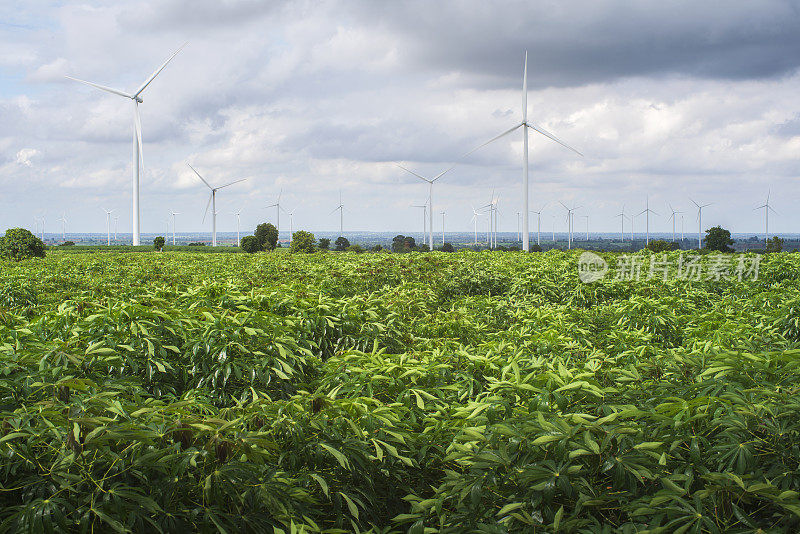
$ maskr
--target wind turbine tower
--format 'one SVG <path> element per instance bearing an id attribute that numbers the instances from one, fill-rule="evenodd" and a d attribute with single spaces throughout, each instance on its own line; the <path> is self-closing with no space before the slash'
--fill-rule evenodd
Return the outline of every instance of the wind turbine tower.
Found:
<path id="1" fill-rule="evenodd" d="M 113 212 L 113 210 L 108 210 L 104 208 L 103 209 L 107 216 L 107 245 L 110 246 L 111 239 L 110 238 L 111 232 L 111 228 L 110 224 L 111 220 L 111 215 Z"/>
<path id="2" fill-rule="evenodd" d="M 434 177 L 430 179 L 420 175 L 398 164 L 395 164 L 400 168 L 422 180 L 429 184 L 429 195 L 427 203 L 429 207 L 428 213 L 429 221 L 429 233 L 428 238 L 430 250 L 433 250 L 433 213 L 432 196 L 433 184 L 442 176 L 454 168 L 454 165 L 443 171 Z"/>
<path id="3" fill-rule="evenodd" d="M 764 208 L 765 212 L 765 246 L 766 247 L 768 242 L 769 236 L 768 229 L 769 219 L 769 215 L 770 209 L 773 213 L 777 214 L 777 212 L 770 206 L 769 202 L 770 192 L 768 191 L 767 199 L 765 204 L 754 209 L 756 210 Z"/>
<path id="4" fill-rule="evenodd" d="M 672 240 L 674 243 L 675 239 L 676 229 L 675 227 L 676 223 L 676 219 L 675 215 L 678 214 L 683 213 L 674 209 L 671 205 L 672 204 L 668 204 L 671 211 L 671 214 L 670 219 L 672 220 L 672 224 L 673 228 L 672 231 Z"/>
<path id="5" fill-rule="evenodd" d="M 216 205 L 216 192 L 221 189 L 246 180 L 246 178 L 237 180 L 215 188 L 210 185 L 188 162 L 187 164 L 197 176 L 211 191 L 209 199 L 204 213 L 203 222 L 208 213 L 209 207 L 210 205 L 212 209 L 212 246 L 217 247 L 216 228 L 216 218 L 217 214 Z"/>
<path id="6" fill-rule="evenodd" d="M 702 249 L 702 239 L 701 235 L 702 229 L 702 208 L 709 206 L 714 203 L 709 203 L 702 205 L 697 204 L 694 200 L 690 198 L 690 199 L 695 205 L 698 209 L 698 249 Z"/>
<path id="7" fill-rule="evenodd" d="M 649 245 L 649 217 L 650 213 L 657 215 L 657 213 L 649 209 L 649 197 L 647 197 L 646 202 L 646 209 L 636 215 L 638 216 L 646 213 L 646 245 Z"/>

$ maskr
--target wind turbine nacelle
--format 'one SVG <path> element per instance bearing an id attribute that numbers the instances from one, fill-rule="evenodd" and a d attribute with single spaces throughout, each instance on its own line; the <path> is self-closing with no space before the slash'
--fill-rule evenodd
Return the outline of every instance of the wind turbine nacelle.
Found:
<path id="1" fill-rule="evenodd" d="M 138 103 L 143 103 L 143 99 L 139 96 L 136 96 L 135 99 Z"/>

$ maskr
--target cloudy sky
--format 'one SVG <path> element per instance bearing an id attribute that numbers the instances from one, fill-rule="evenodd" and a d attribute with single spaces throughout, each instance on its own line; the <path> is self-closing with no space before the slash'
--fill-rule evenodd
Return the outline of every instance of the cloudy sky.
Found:
<path id="1" fill-rule="evenodd" d="M 218 194 L 218 227 L 235 231 L 234 211 L 241 209 L 244 229 L 276 216 L 265 207 L 283 190 L 282 204 L 294 213 L 294 229 L 336 230 L 339 190 L 345 205 L 345 230 L 420 231 L 421 212 L 409 206 L 425 201 L 428 186 L 395 166 L 396 161 L 423 175 L 434 175 L 458 161 L 462 154 L 520 121 L 523 57 L 529 51 L 529 118 L 586 154 L 581 158 L 534 132 L 530 144 L 531 208 L 544 205 L 542 231 L 565 228 L 562 203 L 580 205 L 575 226 L 584 228 L 583 214 L 590 217 L 592 231 L 618 231 L 620 209 L 638 214 L 649 194 L 652 230 L 668 231 L 669 204 L 685 213 L 686 230 L 696 231 L 696 212 L 690 200 L 715 203 L 703 212 L 704 226 L 720 224 L 736 232 L 763 232 L 763 211 L 754 211 L 770 191 L 777 214 L 770 218 L 771 231 L 799 232 L 800 122 L 800 1 L 507 1 L 392 2 L 354 1 L 164 0 L 121 2 L 19 0 L 0 4 L 0 227 L 33 226 L 33 216 L 46 214 L 49 231 L 58 231 L 57 217 L 66 212 L 69 232 L 104 231 L 104 206 L 119 215 L 119 231 L 130 232 L 133 112 L 130 101 L 63 78 L 69 75 L 132 92 L 182 43 L 189 43 L 143 93 L 144 174 L 142 178 L 142 232 L 164 232 L 168 211 L 178 211 L 178 232 L 211 229 L 201 221 L 209 193 L 186 165 L 191 162 L 213 185 L 248 178 Z M 521 204 L 522 136 L 518 131 L 469 156 L 438 182 L 434 190 L 435 230 L 445 209 L 448 230 L 470 230 L 471 207 L 488 203 L 493 189 L 499 197 L 501 231 L 515 231 Z"/>

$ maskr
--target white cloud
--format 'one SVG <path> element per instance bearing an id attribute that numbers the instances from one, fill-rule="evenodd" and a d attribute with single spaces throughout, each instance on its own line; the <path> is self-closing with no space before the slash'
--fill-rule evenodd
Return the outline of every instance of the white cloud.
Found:
<path id="1" fill-rule="evenodd" d="M 40 153 L 38 150 L 31 148 L 23 148 L 16 153 L 16 163 L 23 166 L 28 167 L 32 167 L 33 165 L 31 159 Z"/>

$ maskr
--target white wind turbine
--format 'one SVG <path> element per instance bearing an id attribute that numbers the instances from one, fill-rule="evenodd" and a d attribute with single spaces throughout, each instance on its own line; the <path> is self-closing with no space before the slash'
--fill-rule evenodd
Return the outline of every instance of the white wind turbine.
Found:
<path id="1" fill-rule="evenodd" d="M 173 247 L 176 243 L 176 215 L 180 214 L 181 213 L 177 212 L 170 211 L 170 212 L 172 219 L 172 241 Z"/>
<path id="2" fill-rule="evenodd" d="M 497 205 L 499 201 L 499 196 L 495 197 L 493 190 L 492 195 L 489 203 L 478 209 L 489 209 L 489 227 L 490 236 L 488 240 L 490 249 L 497 247 Z"/>
<path id="3" fill-rule="evenodd" d="M 132 100 L 134 107 L 133 161 L 133 246 L 140 246 L 140 219 L 139 196 L 140 164 L 143 168 L 142 134 L 141 129 L 141 122 L 138 105 L 143 102 L 140 95 L 155 78 L 180 51 L 187 44 L 185 43 L 174 53 L 132 94 L 105 86 L 67 76 L 68 78 L 91 86 Z"/>
<path id="4" fill-rule="evenodd" d="M 621 240 L 624 244 L 624 225 L 626 214 L 625 216 L 624 209 L 624 203 L 622 207 L 621 213 L 616 215 L 616 217 L 620 217 L 621 219 Z"/>
<path id="5" fill-rule="evenodd" d="M 547 204 L 546 204 L 542 206 L 539 211 L 531 211 L 531 213 L 533 213 L 537 214 L 537 245 L 541 245 L 540 238 L 541 215 L 541 213 Z"/>
<path id="6" fill-rule="evenodd" d="M 216 218 L 217 212 L 215 199 L 217 191 L 221 189 L 246 180 L 246 178 L 237 180 L 215 188 L 210 185 L 188 162 L 187 164 L 204 184 L 211 190 L 210 196 L 204 214 L 203 223 L 208 212 L 210 205 L 212 209 L 212 246 L 217 247 L 216 230 Z"/>
<path id="7" fill-rule="evenodd" d="M 276 207 L 276 231 L 279 237 L 280 233 L 280 214 L 281 210 L 280 201 L 282 194 L 282 188 L 281 188 L 278 195 L 276 203 L 266 206 L 267 209 L 272 207 Z"/>
<path id="8" fill-rule="evenodd" d="M 233 213 L 236 217 L 237 221 L 237 246 L 241 246 L 240 231 L 240 216 L 243 208 L 241 208 L 237 211 Z"/>
<path id="9" fill-rule="evenodd" d="M 584 215 L 583 218 L 585 218 L 586 222 L 586 240 L 588 243 L 589 239 L 589 217 L 588 215 Z"/>
<path id="10" fill-rule="evenodd" d="M 340 213 L 340 237 L 343 237 L 343 214 L 344 206 L 342 200 L 342 194 L 340 189 L 340 202 L 338 206 L 332 210 L 330 214 L 332 214 L 339 209 Z"/>
<path id="11" fill-rule="evenodd" d="M 422 205 L 413 205 L 410 207 L 419 208 L 423 208 L 423 237 L 422 241 L 424 242 L 427 234 L 427 221 L 428 217 L 427 213 L 428 205 L 427 207 L 427 200 L 426 203 Z"/>
<path id="12" fill-rule="evenodd" d="M 521 232 L 520 225 L 521 213 L 517 211 L 517 241 L 520 242 L 521 240 Z"/>
<path id="13" fill-rule="evenodd" d="M 573 240 L 573 224 L 574 212 L 583 206 L 574 207 L 569 209 L 564 203 L 559 202 L 567 211 L 568 233 L 568 249 L 571 249 L 571 245 Z"/>
<path id="14" fill-rule="evenodd" d="M 113 212 L 113 210 L 108 210 L 104 208 L 102 208 L 105 213 L 106 213 L 107 217 L 107 245 L 110 246 L 111 238 L 110 240 L 111 230 L 111 215 Z"/>
<path id="15" fill-rule="evenodd" d="M 442 244 L 444 247 L 445 239 L 445 211 L 441 211 L 442 219 Z"/>
<path id="16" fill-rule="evenodd" d="M 433 215 L 432 196 L 433 184 L 442 176 L 454 168 L 454 165 L 443 171 L 434 177 L 430 179 L 420 175 L 398 164 L 395 164 L 400 168 L 422 180 L 429 184 L 429 195 L 427 203 L 429 206 L 429 246 L 432 251 L 433 249 Z"/>
<path id="17" fill-rule="evenodd" d="M 474 222 L 474 244 L 477 245 L 477 234 L 478 218 L 479 216 L 483 216 L 484 214 L 477 211 L 472 206 L 473 216 L 470 222 Z"/>
<path id="18" fill-rule="evenodd" d="M 694 200 L 690 198 L 690 199 L 695 205 L 698 209 L 698 249 L 702 248 L 702 240 L 701 236 L 702 228 L 702 209 L 713 204 L 714 203 L 709 203 L 702 205 L 697 204 Z"/>
<path id="19" fill-rule="evenodd" d="M 114 227 L 114 238 L 115 244 L 117 241 L 117 232 L 119 216 L 115 216 L 114 221 L 115 222 Z"/>
<path id="20" fill-rule="evenodd" d="M 649 197 L 646 198 L 646 209 L 636 215 L 638 216 L 646 213 L 646 245 L 650 244 L 649 243 L 649 214 L 652 213 L 658 215 L 657 213 L 649 209 Z"/>
<path id="21" fill-rule="evenodd" d="M 523 76 L 522 115 L 522 122 L 470 151 L 465 154 L 462 158 L 493 142 L 511 133 L 520 128 L 523 128 L 523 183 L 522 187 L 523 203 L 523 238 L 522 245 L 525 252 L 529 252 L 529 188 L 528 165 L 528 130 L 529 128 L 547 137 L 579 155 L 582 156 L 580 152 L 560 140 L 553 135 L 542 128 L 528 121 L 527 116 L 527 52 L 526 50 Z"/>
<path id="22" fill-rule="evenodd" d="M 765 210 L 765 247 L 767 246 L 769 237 L 768 231 L 769 215 L 770 209 L 773 213 L 777 214 L 777 212 L 770 206 L 769 202 L 770 194 L 769 189 L 768 191 L 767 199 L 765 204 L 753 209 L 756 210 L 764 208 Z"/>
<path id="23" fill-rule="evenodd" d="M 289 222 L 290 226 L 289 227 L 289 235 L 290 243 L 292 238 L 293 232 L 293 214 L 295 210 L 296 212 L 296 208 L 291 211 L 288 211 L 282 208 L 281 208 L 289 217 L 290 221 Z"/>
<path id="24" fill-rule="evenodd" d="M 672 221 L 672 239 L 673 243 L 675 241 L 676 227 L 675 228 L 676 223 L 676 219 L 675 215 L 678 214 L 683 213 L 674 209 L 671 205 L 672 204 L 668 204 L 669 208 L 670 208 L 671 214 L 670 218 Z"/>

